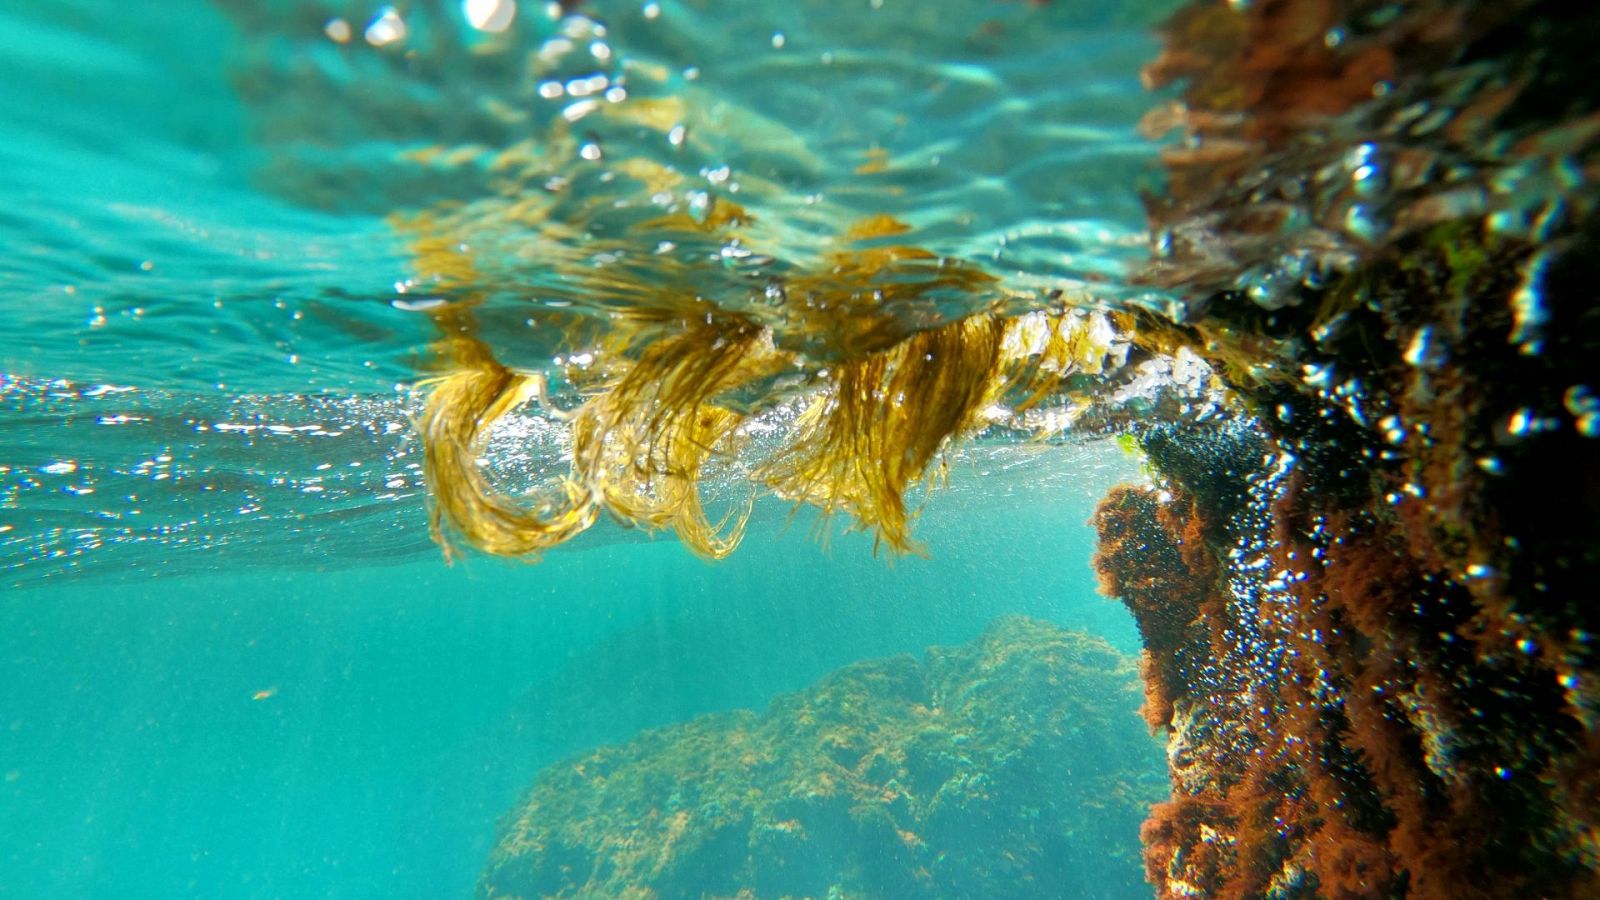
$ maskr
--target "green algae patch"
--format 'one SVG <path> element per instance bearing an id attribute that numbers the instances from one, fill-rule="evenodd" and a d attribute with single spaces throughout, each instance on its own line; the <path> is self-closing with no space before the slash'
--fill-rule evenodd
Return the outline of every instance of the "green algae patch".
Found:
<path id="1" fill-rule="evenodd" d="M 763 715 L 745 710 L 707 715 L 554 764 L 541 773 L 522 802 L 508 815 L 479 886 L 480 897 L 1122 897 L 1143 893 L 1137 829 L 1150 804 L 1166 797 L 1161 752 L 1134 712 L 1141 692 L 1132 662 L 1101 640 L 1014 616 L 998 622 L 972 644 L 856 664 L 837 671 L 807 690 L 778 698 Z"/>

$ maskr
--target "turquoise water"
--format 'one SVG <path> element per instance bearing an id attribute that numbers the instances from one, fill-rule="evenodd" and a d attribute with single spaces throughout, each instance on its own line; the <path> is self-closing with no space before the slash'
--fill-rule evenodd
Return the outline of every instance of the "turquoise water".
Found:
<path id="1" fill-rule="evenodd" d="M 557 553 L 535 568 L 478 559 L 449 570 L 427 557 L 388 567 L 194 574 L 176 578 L 130 573 L 98 582 L 7 592 L 0 643 L 4 827 L 0 832 L 6 896 L 145 896 L 436 897 L 468 895 L 490 845 L 494 824 L 541 767 L 569 753 L 710 710 L 763 706 L 774 694 L 799 689 L 846 662 L 971 640 L 998 614 L 1021 612 L 1099 633 L 1131 651 L 1138 639 L 1122 607 L 1095 594 L 1087 560 L 1093 536 L 1085 524 L 1099 487 L 1126 470 L 1115 458 L 1099 473 L 1081 457 L 1091 476 L 1014 497 L 1009 505 L 935 504 L 922 531 L 934 559 L 907 559 L 887 568 L 864 539 L 840 539 L 826 552 L 777 512 L 733 559 L 709 566 L 667 540 Z M 1149 766 L 1159 772 L 1160 751 L 1152 738 Z"/>
<path id="2" fill-rule="evenodd" d="M 449 568 L 428 536 L 413 385 L 431 371 L 429 304 L 471 300 L 488 341 L 512 364 L 549 365 L 551 309 L 603 322 L 668 274 L 728 307 L 756 306 L 771 284 L 817 265 L 849 222 L 884 214 L 907 223 L 906 242 L 980 267 L 1001 285 L 981 298 L 932 292 L 901 313 L 913 325 L 968 312 L 980 301 L 1025 310 L 1065 296 L 1112 304 L 1147 299 L 1120 279 L 1144 255 L 1141 203 L 1154 149 L 1135 129 L 1149 101 L 1137 81 L 1162 4 L 588 2 L 568 16 L 525 2 L 511 31 L 476 30 L 457 3 L 395 3 L 408 37 L 386 45 L 381 4 L 317 2 L 0 3 L 0 493 L 0 897 L 438 897 L 470 895 L 504 815 L 540 769 L 570 754 L 712 710 L 760 707 L 851 662 L 972 640 L 998 615 L 1019 612 L 1096 633 L 1131 655 L 1138 639 L 1123 608 L 1095 593 L 1088 516 L 1110 485 L 1144 476 L 1113 443 L 1000 429 L 952 452 L 949 485 L 930 494 L 916 531 L 927 558 L 873 555 L 873 542 L 776 499 L 760 500 L 742 550 L 719 564 L 606 521 L 533 566 L 473 556 Z M 664 239 L 640 222 L 671 212 L 702 213 L 706 196 L 738 201 L 756 221 L 739 244 Z M 432 274 L 396 214 L 457 214 L 447 238 L 472 245 L 477 273 L 468 285 Z M 536 482 L 561 447 L 532 412 L 489 460 L 512 481 Z M 521 146 L 539 175 L 504 183 L 507 154 Z M 706 486 L 713 500 L 740 496 L 732 476 Z M 536 212 L 508 210 L 524 194 L 541 200 Z M 1152 738 L 1147 770 L 1163 764 Z"/>

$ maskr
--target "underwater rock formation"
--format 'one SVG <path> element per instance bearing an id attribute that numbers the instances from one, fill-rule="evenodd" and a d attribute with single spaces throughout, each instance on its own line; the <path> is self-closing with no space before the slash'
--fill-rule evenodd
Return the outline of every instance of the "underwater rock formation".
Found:
<path id="1" fill-rule="evenodd" d="M 1174 19 L 1151 82 L 1184 81 L 1182 97 L 1158 117 L 1187 133 L 1168 158 L 1171 195 L 1151 205 L 1158 246 L 1150 278 L 1182 289 L 1190 306 L 1179 324 L 1150 320 L 1145 346 L 1184 347 L 1212 364 L 1240 401 L 1234 423 L 1151 428 L 1143 442 L 1163 488 L 1116 491 L 1099 513 L 1101 580 L 1131 607 L 1147 640 L 1147 713 L 1168 730 L 1174 798 L 1155 807 L 1143 830 L 1148 875 L 1161 897 L 1514 897 L 1600 895 L 1600 752 L 1594 637 L 1600 621 L 1591 593 L 1600 573 L 1600 459 L 1594 390 L 1600 375 L 1600 313 L 1592 298 L 1600 267 L 1596 60 L 1572 36 L 1600 32 L 1600 13 L 1564 4 L 1281 2 L 1194 4 Z"/>
<path id="2" fill-rule="evenodd" d="M 1139 364 L 1193 360 L 1224 385 L 1229 399 L 1194 410 L 1107 404 L 1072 422 L 1132 430 L 1162 483 L 1113 493 L 1099 513 L 1101 582 L 1131 607 L 1145 640 L 1146 721 L 1167 729 L 1174 798 L 1153 808 L 1144 830 L 1148 876 L 1163 896 L 1600 896 L 1600 685 L 1595 676 L 1593 584 L 1600 582 L 1600 314 L 1591 287 L 1600 279 L 1600 57 L 1586 45 L 1600 29 L 1596 6 L 1541 0 L 1477 3 L 1440 0 L 1203 0 L 1176 14 L 1146 81 L 1170 97 L 1145 120 L 1151 136 L 1165 135 L 1166 190 L 1148 201 L 1153 255 L 1140 280 L 1171 293 L 1171 308 L 1084 312 L 1088 297 L 1013 296 L 982 270 L 916 246 L 895 219 L 830 220 L 828 245 L 771 283 L 770 303 L 723 308 L 697 267 L 650 271 L 598 312 L 624 323 L 598 335 L 566 322 L 578 340 L 526 351 L 570 360 L 541 375 L 481 339 L 488 283 L 463 251 L 480 220 L 543 228 L 559 205 L 521 202 L 538 164 L 502 155 L 490 169 L 526 172 L 491 203 L 398 221 L 417 247 L 419 282 L 461 301 L 437 313 L 439 371 L 422 418 L 436 536 L 511 555 L 537 556 L 606 514 L 645 529 L 671 528 L 703 556 L 720 557 L 738 541 L 741 510 L 710 518 L 697 491 L 702 469 L 736 459 L 759 413 L 796 406 L 788 431 L 746 474 L 756 488 L 851 516 L 895 551 L 913 549 L 905 490 L 934 480 L 949 443 L 1013 421 L 1046 396 L 1098 403 Z M 690 878 L 667 863 L 706 845 L 730 881 L 707 891 L 783 893 L 783 874 L 757 872 L 756 841 L 796 840 L 758 799 L 717 798 L 727 828 L 701 839 L 702 807 L 642 811 L 651 830 L 612 840 L 592 821 L 637 790 L 627 781 L 582 814 L 513 823 L 485 891 L 571 891 L 661 878 Z M 571 428 L 571 469 L 526 495 L 500 491 L 478 465 L 494 422 L 532 398 Z M 646 245 L 746 249 L 754 214 L 719 199 L 702 213 L 625 223 Z M 547 773 L 529 808 L 576 789 L 581 774 Z M 766 734 L 761 719 L 700 722 L 719 738 Z M 563 260 L 580 292 L 609 285 L 577 277 L 588 261 Z M 829 774 L 849 829 L 856 800 Z M 626 756 L 628 779 L 653 769 Z M 702 251 L 715 272 L 741 272 Z M 635 166 L 642 185 L 663 172 Z"/>
<path id="3" fill-rule="evenodd" d="M 1121 598 L 1131 608 L 1144 643 L 1141 666 L 1146 695 L 1143 714 L 1153 729 L 1173 720 L 1173 698 L 1185 693 L 1189 678 L 1179 670 L 1176 651 L 1190 641 L 1201 617 L 1217 614 L 1213 593 L 1218 567 L 1205 540 L 1192 496 L 1180 501 L 1161 497 L 1156 490 L 1124 486 L 1113 490 L 1098 508 L 1094 522 L 1100 538 L 1096 563 L 1103 593 Z"/>
<path id="4" fill-rule="evenodd" d="M 525 799 L 509 815 L 478 890 L 481 897 L 1124 897 L 1142 894 L 1135 836 L 1148 805 L 1163 796 L 1158 748 L 1131 713 L 1138 688 L 1130 664 L 1102 640 L 1019 617 L 1000 620 L 973 644 L 848 666 L 806 691 L 778 698 L 764 714 L 742 711 L 707 715 L 558 763 L 541 773 Z"/>

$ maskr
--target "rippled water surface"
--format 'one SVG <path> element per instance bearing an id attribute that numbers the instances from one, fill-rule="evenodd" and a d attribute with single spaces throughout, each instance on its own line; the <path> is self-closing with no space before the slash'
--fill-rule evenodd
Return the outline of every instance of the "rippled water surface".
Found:
<path id="1" fill-rule="evenodd" d="M 1135 74 L 1155 45 L 1143 29 L 1158 9 L 1014 3 L 587 4 L 569 14 L 524 3 L 505 32 L 477 31 L 454 3 L 383 8 L 346 3 L 172 3 L 134 14 L 114 3 L 8 4 L 0 20 L 6 83 L 3 235 L 0 389 L 8 454 L 0 486 L 9 517 L 0 556 L 15 581 L 45 574 L 45 560 L 125 541 L 225 542 L 262 524 L 278 531 L 306 521 L 403 521 L 419 501 L 407 442 L 408 387 L 428 371 L 429 307 L 471 299 L 487 339 L 508 363 L 537 366 L 601 340 L 619 317 L 700 296 L 726 309 L 760 310 L 795 281 L 827 279 L 852 227 L 889 216 L 904 230 L 891 241 L 1000 279 L 976 289 L 934 281 L 889 312 L 910 329 L 999 302 L 1023 309 L 1071 300 L 1114 302 L 1125 267 L 1143 256 L 1139 188 L 1153 150 L 1133 129 L 1147 102 Z M 331 561 L 374 552 L 427 552 L 420 541 L 345 538 L 366 529 L 315 528 L 303 536 Z M 697 227 L 738 204 L 749 224 L 727 231 Z M 439 245 L 471 254 L 469 273 L 436 262 Z M 383 43 L 398 20 L 407 37 Z"/>
<path id="2" fill-rule="evenodd" d="M 0 896 L 448 896 L 469 893 L 499 817 L 537 768 L 561 755 L 709 709 L 760 705 L 849 661 L 971 638 L 995 614 L 1020 611 L 1088 628 L 1133 651 L 1131 623 L 1093 591 L 1085 520 L 1107 487 L 1140 471 L 1116 446 L 1002 428 L 952 450 L 950 486 L 934 494 L 918 525 L 929 559 L 874 560 L 871 540 L 847 535 L 819 550 L 812 515 L 762 499 L 740 557 L 712 568 L 675 545 L 605 521 L 534 568 L 480 559 L 446 570 L 428 533 L 418 436 L 418 382 L 440 371 L 438 310 L 471 309 L 476 336 L 505 363 L 549 373 L 557 407 L 582 394 L 572 369 L 696 304 L 749 316 L 804 359 L 804 374 L 827 370 L 833 351 L 793 309 L 871 303 L 876 329 L 902 336 L 985 309 L 1011 313 L 1161 302 L 1127 276 L 1146 255 L 1141 190 L 1154 187 L 1153 146 L 1135 128 L 1151 101 L 1137 75 L 1156 47 L 1147 29 L 1173 4 L 850 0 L 516 3 L 176 0 L 155 4 L 0 1 L 0 587 Z M 487 466 L 534 482 L 562 459 L 559 422 L 528 409 L 493 444 Z M 741 494 L 732 476 L 706 486 L 713 500 Z"/>

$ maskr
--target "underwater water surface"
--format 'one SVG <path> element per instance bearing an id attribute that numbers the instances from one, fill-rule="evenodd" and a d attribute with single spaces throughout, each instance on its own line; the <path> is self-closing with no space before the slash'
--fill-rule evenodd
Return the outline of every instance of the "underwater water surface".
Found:
<path id="1" fill-rule="evenodd" d="M 847 530 L 866 494 L 820 516 L 805 489 L 750 488 L 841 364 L 968 315 L 1056 315 L 1095 339 L 1060 375 L 1112 368 L 1119 348 L 1101 314 L 1165 300 L 1127 275 L 1146 253 L 1143 204 L 1157 147 L 1136 128 L 1149 103 L 1137 71 L 1157 48 L 1149 29 L 1173 3 L 727 2 L 572 3 L 181 0 L 139 7 L 97 0 L 0 1 L 0 718 L 0 897 L 448 897 L 495 890 L 479 881 L 501 829 L 538 774 L 563 760 L 720 710 L 760 710 L 850 664 L 971 642 L 1003 615 L 1024 615 L 1105 639 L 1104 665 L 1129 681 L 1140 639 L 1126 610 L 1097 593 L 1089 517 L 1113 484 L 1146 481 L 1141 461 L 1115 442 L 1063 427 L 1083 411 L 1074 400 L 974 403 L 975 438 L 937 443 L 939 464 L 908 479 L 916 553 L 898 554 L 874 528 Z M 429 532 L 428 379 L 453 374 L 475 353 L 538 375 L 550 394 L 520 407 L 474 447 L 495 490 L 543 503 L 575 457 L 567 415 L 626 376 L 606 369 L 663 332 L 714 314 L 753 323 L 783 362 L 737 392 L 741 442 L 698 475 L 701 495 L 718 511 L 754 502 L 739 552 L 712 563 L 609 498 L 573 539 L 529 564 L 470 552 L 450 567 Z M 1138 735 L 1111 754 L 1135 806 L 1166 792 L 1160 742 Z M 1137 820 L 1060 839 L 1107 855 L 1108 884 L 1139 883 Z M 892 866 L 938 868 L 926 836 L 900 827 Z M 1112 722 L 1136 722 L 1137 692 L 1083 697 Z M 952 771 L 917 796 L 932 823 L 940 788 L 994 773 Z M 1130 395 L 1185 377 L 1171 364 L 1126 379 Z M 1056 888 L 996 867 L 1016 896 L 1057 896 Z"/>

